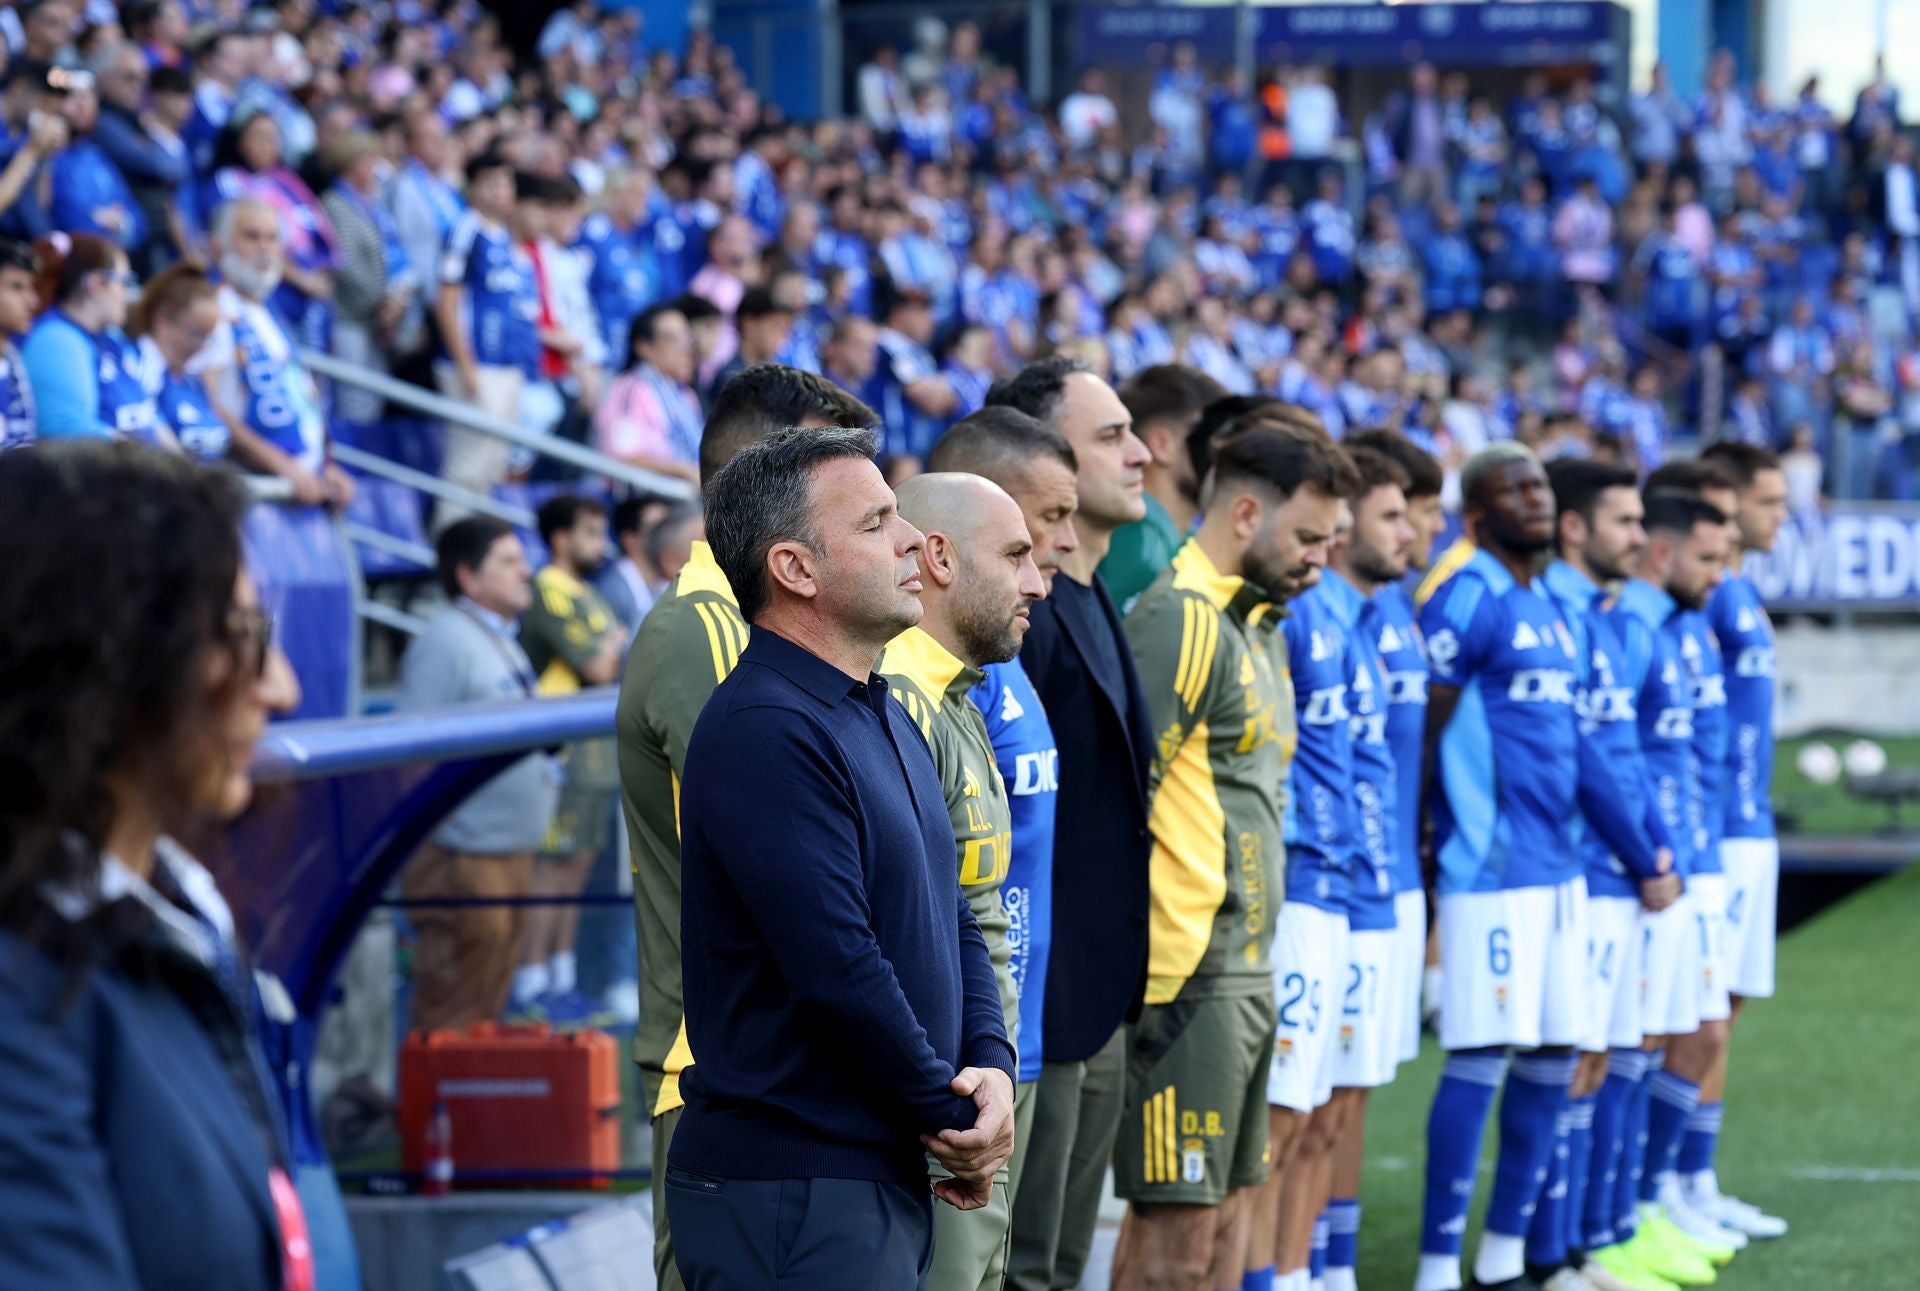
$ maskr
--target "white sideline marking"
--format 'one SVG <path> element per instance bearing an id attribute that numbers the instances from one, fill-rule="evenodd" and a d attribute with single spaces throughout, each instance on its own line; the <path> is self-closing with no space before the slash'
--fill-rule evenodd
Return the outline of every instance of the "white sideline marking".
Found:
<path id="1" fill-rule="evenodd" d="M 1920 1183 L 1920 1168 L 1874 1168 L 1819 1166 L 1798 1167 L 1790 1173 L 1793 1178 L 1824 1182 L 1853 1182 L 1876 1183 L 1887 1182 Z"/>

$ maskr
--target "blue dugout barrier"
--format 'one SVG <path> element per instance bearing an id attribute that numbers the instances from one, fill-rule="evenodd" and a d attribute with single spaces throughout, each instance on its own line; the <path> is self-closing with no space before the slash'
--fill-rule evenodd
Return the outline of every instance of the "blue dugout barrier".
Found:
<path id="1" fill-rule="evenodd" d="M 361 576 L 350 544 L 343 540 L 336 518 L 322 508 L 258 504 L 249 509 L 242 530 L 248 566 L 260 588 L 263 605 L 276 617 L 279 641 L 302 684 L 302 699 L 293 719 L 343 717 L 359 711 L 360 628 L 355 608 Z"/>
<path id="2" fill-rule="evenodd" d="M 265 1045 L 287 1116 L 301 1192 L 312 1224 L 323 1289 L 352 1289 L 360 1284 L 344 1212 L 306 1087 L 319 1027 L 338 970 L 364 921 L 395 877 L 449 811 L 525 753 L 612 733 L 617 690 L 606 687 L 562 699 L 522 701 L 391 717 L 283 722 L 271 727 L 255 757 L 256 803 L 207 856 L 257 967 L 281 980 L 296 1013 L 290 1024 L 267 1024 Z"/>

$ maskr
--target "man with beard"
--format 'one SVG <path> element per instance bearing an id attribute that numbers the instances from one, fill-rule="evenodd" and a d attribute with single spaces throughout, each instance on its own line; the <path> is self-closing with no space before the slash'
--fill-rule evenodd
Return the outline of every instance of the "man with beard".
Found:
<path id="1" fill-rule="evenodd" d="M 290 478 L 299 501 L 344 507 L 352 497 L 352 480 L 327 457 L 328 430 L 316 383 L 303 364 L 299 349 L 269 300 L 281 281 L 284 267 L 284 238 L 279 213 L 263 199 L 245 196 L 221 208 L 215 216 L 212 239 L 221 283 L 219 298 L 222 319 L 196 363 L 204 365 L 205 385 L 232 433 L 234 455 L 253 468 Z"/>
<path id="2" fill-rule="evenodd" d="M 1350 449 L 1360 485 L 1342 511 L 1327 569 L 1318 584 L 1299 597 L 1283 627 L 1295 689 L 1298 744 L 1288 794 L 1286 891 L 1272 952 L 1278 1009 L 1275 1051 L 1267 1087 L 1276 1182 L 1260 1196 L 1249 1263 L 1264 1266 L 1271 1251 L 1276 1287 L 1291 1288 L 1324 1260 L 1330 1239 L 1335 1146 L 1351 1127 L 1357 1134 L 1369 1090 L 1391 1080 L 1401 1045 L 1386 992 L 1395 937 L 1394 855 L 1396 779 L 1386 734 L 1388 693 L 1380 652 L 1360 623 L 1372 592 L 1404 576 L 1414 533 L 1407 516 L 1405 470 L 1382 452 Z M 1278 1242 L 1262 1245 L 1263 1228 L 1276 1221 Z"/>
<path id="3" fill-rule="evenodd" d="M 1134 432 L 1146 446 L 1150 458 L 1143 467 L 1145 516 L 1116 530 L 1099 571 L 1116 603 L 1125 611 L 1169 563 L 1198 516 L 1198 482 L 1186 440 L 1206 406 L 1227 394 L 1216 381 L 1195 369 L 1175 363 L 1146 368 L 1126 380 L 1117 393 L 1133 419 Z"/>
<path id="4" fill-rule="evenodd" d="M 1271 949 L 1282 880 L 1282 824 L 1277 786 L 1285 782 L 1294 739 L 1292 689 L 1273 640 L 1278 603 L 1302 590 L 1325 563 L 1342 499 L 1353 490 L 1354 470 L 1345 453 L 1320 431 L 1258 422 L 1214 443 L 1202 523 L 1127 617 L 1127 631 L 1157 733 L 1152 779 L 1151 921 L 1145 1006 L 1129 1037 L 1122 1125 L 1116 1148 L 1116 1191 L 1133 1204 L 1115 1260 L 1115 1288 L 1175 1287 L 1196 1291 L 1240 1284 L 1244 1271 L 1249 1195 L 1268 1174 L 1267 1079 L 1275 1039 Z"/>
<path id="5" fill-rule="evenodd" d="M 1617 1242 L 1609 1181 L 1617 1179 L 1624 1153 L 1624 1112 L 1645 1068 L 1639 1000 L 1639 912 L 1664 910 L 1680 895 L 1670 833 L 1653 810 L 1653 795 L 1639 736 L 1636 698 L 1648 653 L 1644 629 L 1631 625 L 1623 633 L 1602 604 L 1628 577 L 1645 547 L 1644 511 L 1632 469 L 1565 458 L 1548 467 L 1557 509 L 1554 559 L 1543 579 L 1586 654 L 1578 700 L 1583 717 L 1580 756 L 1581 854 L 1588 891 L 1588 1020 L 1566 1112 L 1557 1128 L 1549 1179 L 1527 1235 L 1528 1273 L 1545 1287 L 1578 1286 L 1565 1269 L 1608 1291 L 1650 1282 Z"/>
<path id="6" fill-rule="evenodd" d="M 929 742 L 952 826 L 959 883 L 978 923 L 994 966 L 1008 1037 L 1018 1035 L 1018 1004 L 1010 967 L 1010 917 L 1001 897 L 1013 843 L 1011 802 L 983 714 L 969 694 L 985 677 L 984 667 L 1015 659 L 1027 631 L 1030 608 L 1045 592 L 1021 508 L 997 484 L 971 474 L 941 473 L 910 478 L 897 491 L 902 518 L 926 535 L 920 554 L 922 621 L 889 643 L 878 670 Z M 998 1177 L 988 1206 L 964 1212 L 945 1206 L 936 1213 L 934 1262 L 927 1285 L 935 1291 L 998 1289 L 1004 1281 L 1016 1164 L 1011 1160 Z M 1031 1121 L 1032 1083 L 1017 1085 L 1015 1155 Z M 935 1180 L 947 1177 L 944 1168 L 934 1169 Z"/>
<path id="7" fill-rule="evenodd" d="M 1478 549 L 1420 611 L 1430 659 L 1426 794 L 1432 819 L 1443 981 L 1440 1032 L 1448 1057 L 1430 1114 L 1422 1255 L 1414 1291 L 1454 1291 L 1461 1286 L 1460 1253 L 1487 1115 L 1503 1082 L 1499 1160 L 1474 1274 L 1476 1287 L 1523 1286 L 1525 1233 L 1539 1198 L 1576 1061 L 1571 1048 L 1583 1035 L 1586 944 L 1585 887 L 1573 830 L 1579 733 L 1574 690 L 1581 661 L 1570 628 L 1540 581 L 1541 561 L 1554 539 L 1554 499 L 1544 469 L 1530 449 L 1508 441 L 1485 450 L 1465 463 L 1461 479 L 1466 518 Z"/>
<path id="8" fill-rule="evenodd" d="M 904 520 L 872 459 L 875 437 L 865 430 L 794 428 L 744 449 L 707 484 L 707 530 L 715 558 L 753 634 L 736 667 L 713 693 L 692 733 L 681 788 L 682 948 L 687 1036 L 698 1061 L 679 1077 L 686 1107 L 669 1152 L 665 1193 L 680 1274 L 693 1291 L 743 1286 L 913 1286 L 926 1277 L 932 1251 L 932 1198 L 969 1210 L 991 1202 L 994 1177 L 1013 1152 L 1013 1054 L 985 940 L 953 877 L 954 838 L 939 774 L 925 741 L 874 667 L 885 645 L 922 619 L 921 534 Z M 927 1152 L 950 1173 L 928 1190 Z"/>

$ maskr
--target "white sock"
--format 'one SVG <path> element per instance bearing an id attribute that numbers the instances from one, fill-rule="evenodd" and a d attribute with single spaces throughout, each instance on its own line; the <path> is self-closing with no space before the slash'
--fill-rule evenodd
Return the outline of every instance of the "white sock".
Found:
<path id="1" fill-rule="evenodd" d="M 1319 1279 L 1310 1279 L 1308 1286 L 1308 1291 L 1326 1291 L 1326 1286 L 1324 1278 Z"/>
<path id="2" fill-rule="evenodd" d="M 1690 1175 L 1686 1181 L 1686 1192 L 1689 1198 L 1696 1201 L 1718 1197 L 1720 1193 L 1716 1171 L 1711 1168 Z"/>
<path id="3" fill-rule="evenodd" d="M 1357 1291 L 1357 1281 L 1355 1268 L 1340 1266 L 1330 1266 L 1326 1269 L 1323 1279 L 1324 1291 Z"/>
<path id="4" fill-rule="evenodd" d="M 564 994 L 575 990 L 577 985 L 577 963 L 575 951 L 563 951 L 555 954 L 548 960 L 548 968 L 551 975 L 553 993 Z"/>
<path id="5" fill-rule="evenodd" d="M 522 965 L 515 970 L 511 991 L 511 999 L 518 1003 L 530 1002 L 547 993 L 550 983 L 549 965 L 542 963 Z"/>
<path id="6" fill-rule="evenodd" d="M 1520 1277 L 1525 1273 L 1524 1262 L 1525 1237 L 1504 1235 L 1490 1231 L 1483 1233 L 1474 1266 L 1474 1276 L 1480 1283 L 1494 1284 Z"/>
<path id="7" fill-rule="evenodd" d="M 1276 1278 L 1275 1291 L 1310 1291 L 1311 1277 L 1309 1270 L 1301 1269 L 1285 1275 L 1284 1279 Z"/>
<path id="8" fill-rule="evenodd" d="M 1459 1257 L 1448 1255 L 1421 1254 L 1414 1291 L 1459 1291 L 1462 1284 Z"/>

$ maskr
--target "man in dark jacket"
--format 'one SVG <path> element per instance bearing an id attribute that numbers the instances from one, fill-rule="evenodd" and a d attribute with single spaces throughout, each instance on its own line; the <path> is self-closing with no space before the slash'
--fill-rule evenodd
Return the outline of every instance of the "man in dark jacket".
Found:
<path id="1" fill-rule="evenodd" d="M 1059 757 L 1052 932 L 1035 1125 L 1016 1199 L 1008 1285 L 1021 1290 L 1078 1285 L 1091 1245 L 1103 1180 L 1120 1122 L 1125 1021 L 1140 1008 L 1147 951 L 1149 845 L 1146 784 L 1153 753 L 1149 712 L 1116 609 L 1096 571 L 1116 528 L 1143 518 L 1146 447 L 1131 430 L 1131 415 L 1106 382 L 1076 361 L 1054 358 L 1036 362 L 988 392 L 988 406 L 1010 406 L 1035 418 L 1069 442 L 1077 464 L 1076 550 L 1066 553 L 1047 599 L 1034 606 L 1021 659 L 1052 721 Z"/>
<path id="2" fill-rule="evenodd" d="M 985 941 L 955 878 L 953 834 L 938 773 L 924 738 L 873 668 L 885 644 L 921 619 L 918 531 L 900 517 L 866 431 L 794 428 L 744 450 L 707 484 L 709 543 L 753 635 L 693 729 L 681 791 L 683 976 L 686 1035 L 697 1061 L 679 1075 L 686 1106 L 669 1150 L 665 1192 L 679 1270 L 688 1288 L 907 1288 L 921 1283 L 932 1260 L 932 1199 L 970 1210 L 989 1202 L 994 1173 L 1012 1157 L 1015 1059 Z M 951 1173 L 928 1190 L 925 1152 Z"/>
<path id="3" fill-rule="evenodd" d="M 169 148 L 151 129 L 143 113 L 149 76 L 145 54 L 131 42 L 106 47 L 92 61 L 100 102 L 99 114 L 90 138 L 125 180 L 148 230 L 147 249 L 164 247 L 177 256 L 181 249 L 174 244 L 172 224 L 175 196 L 188 177 L 188 158 L 183 144 Z"/>

